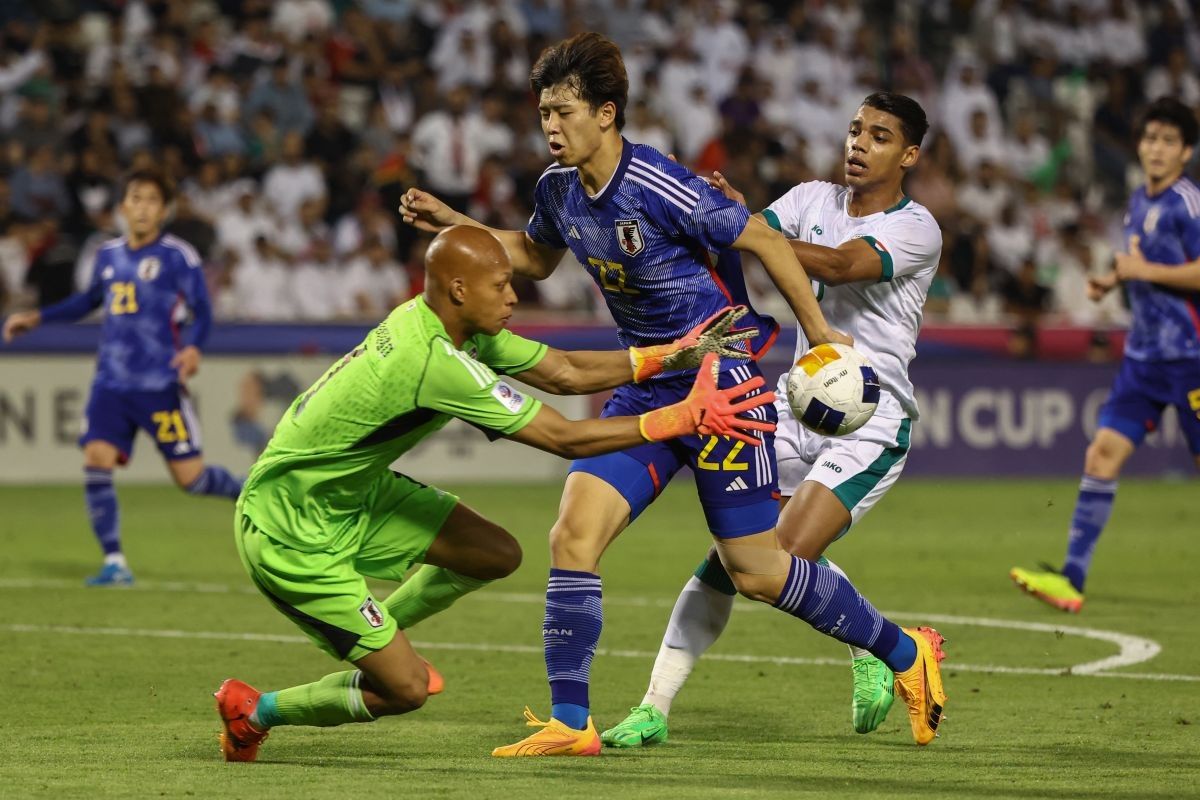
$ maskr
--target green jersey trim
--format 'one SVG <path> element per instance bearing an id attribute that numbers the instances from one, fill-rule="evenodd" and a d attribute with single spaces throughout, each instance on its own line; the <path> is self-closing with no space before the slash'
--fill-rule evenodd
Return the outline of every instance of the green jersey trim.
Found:
<path id="1" fill-rule="evenodd" d="M 782 226 L 778 216 L 772 209 L 764 209 L 761 213 L 769 226 L 777 231 L 782 232 Z"/>
<path id="2" fill-rule="evenodd" d="M 897 203 L 884 211 L 885 214 L 889 214 L 900 210 L 907 206 L 911 202 L 911 198 L 907 196 L 902 196 L 901 200 Z"/>
<path id="3" fill-rule="evenodd" d="M 838 486 L 834 491 L 835 496 L 840 500 L 846 509 L 850 511 L 869 494 L 898 462 L 906 456 L 910 446 L 911 419 L 905 418 L 900 425 L 896 436 L 897 446 L 887 449 L 863 471 Z"/>
<path id="4" fill-rule="evenodd" d="M 864 241 L 879 255 L 881 262 L 881 275 L 878 282 L 889 282 L 893 279 L 894 269 L 893 260 L 890 253 L 884 245 L 877 241 L 875 237 L 868 235 L 859 237 Z"/>

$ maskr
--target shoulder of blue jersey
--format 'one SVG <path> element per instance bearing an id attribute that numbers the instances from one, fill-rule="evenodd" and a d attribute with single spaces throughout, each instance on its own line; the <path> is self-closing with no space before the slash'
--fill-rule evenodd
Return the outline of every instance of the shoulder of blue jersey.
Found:
<path id="1" fill-rule="evenodd" d="M 192 245 L 186 241 L 170 234 L 165 234 L 161 240 L 162 244 L 166 249 L 175 251 L 181 255 L 185 264 L 190 267 L 197 268 L 202 266 L 202 261 L 198 253 Z"/>
<path id="2" fill-rule="evenodd" d="M 1185 176 L 1176 181 L 1170 188 L 1182 199 L 1183 205 L 1189 215 L 1194 219 L 1200 219 L 1200 189 L 1195 182 Z"/>
<path id="3" fill-rule="evenodd" d="M 654 148 L 644 145 L 635 145 L 624 178 L 638 185 L 644 190 L 673 205 L 688 215 L 694 211 L 700 199 L 699 193 L 685 182 L 690 182 L 697 177 L 686 168 L 670 160 Z"/>
<path id="4" fill-rule="evenodd" d="M 102 244 L 98 250 L 100 252 L 119 248 L 125 245 L 126 241 L 124 236 L 119 236 L 107 240 Z"/>
<path id="5" fill-rule="evenodd" d="M 566 167 L 555 164 L 550 164 L 539 177 L 537 184 L 539 188 L 544 181 L 551 180 L 574 174 L 578 169 L 575 167 Z"/>

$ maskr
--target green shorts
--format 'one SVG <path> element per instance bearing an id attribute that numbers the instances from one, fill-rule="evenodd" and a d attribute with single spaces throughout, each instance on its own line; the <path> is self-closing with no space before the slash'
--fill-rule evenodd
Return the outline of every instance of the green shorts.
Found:
<path id="1" fill-rule="evenodd" d="M 241 560 L 255 585 L 321 649 L 338 659 L 355 661 L 389 644 L 398 628 L 384 607 L 375 601 L 366 584 L 365 577 L 401 582 L 414 563 L 420 563 L 459 498 L 395 473 L 383 476 L 367 494 L 362 513 L 368 518 L 356 548 L 335 552 L 301 552 L 279 541 L 239 511 L 235 520 L 235 538 Z"/>

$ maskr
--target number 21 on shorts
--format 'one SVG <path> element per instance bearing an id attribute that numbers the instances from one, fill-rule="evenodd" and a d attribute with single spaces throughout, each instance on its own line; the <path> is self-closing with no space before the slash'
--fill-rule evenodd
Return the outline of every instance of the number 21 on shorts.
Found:
<path id="1" fill-rule="evenodd" d="M 159 442 L 168 443 L 172 442 L 187 441 L 189 437 L 188 432 L 180 411 L 176 410 L 153 412 L 152 419 L 157 426 L 156 437 Z"/>

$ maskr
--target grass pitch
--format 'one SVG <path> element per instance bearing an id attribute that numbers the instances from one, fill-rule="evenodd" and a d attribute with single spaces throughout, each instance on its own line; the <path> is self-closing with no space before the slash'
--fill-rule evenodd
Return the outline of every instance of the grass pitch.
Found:
<path id="1" fill-rule="evenodd" d="M 8 702 L 0 750 L 0 794 L 6 797 L 899 797 L 1116 798 L 1197 797 L 1200 785 L 1200 583 L 1194 580 L 1200 517 L 1193 484 L 1123 481 L 1109 530 L 1097 551 L 1084 613 L 1079 618 L 1053 611 L 1016 592 L 1005 575 L 1012 565 L 1060 559 L 1076 483 L 1062 482 L 901 482 L 879 508 L 829 553 L 877 605 L 904 624 L 918 624 L 937 614 L 937 626 L 949 639 L 944 667 L 949 700 L 942 737 L 925 750 L 914 747 L 899 700 L 875 734 L 857 736 L 849 725 L 849 672 L 843 647 L 792 618 L 739 600 L 728 631 L 702 663 L 672 711 L 671 742 L 644 751 L 607 751 L 598 759 L 492 760 L 489 750 L 526 734 L 520 710 L 549 711 L 539 635 L 551 524 L 560 486 L 454 487 L 468 503 L 510 528 L 525 546 L 525 565 L 509 577 L 410 631 L 420 648 L 446 676 L 447 690 L 418 713 L 332 729 L 278 728 L 252 765 L 226 764 L 220 760 L 211 694 L 224 677 L 237 676 L 265 689 L 304 683 L 338 668 L 252 590 L 235 555 L 230 505 L 188 497 L 169 487 L 121 487 L 120 496 L 126 550 L 139 583 L 132 590 L 85 590 L 81 580 L 98 566 L 79 487 L 0 488 L 0 685 Z M 608 727 L 640 700 L 676 592 L 708 547 L 703 519 L 689 484 L 681 481 L 623 535 L 604 560 L 606 620 L 593 670 L 593 710 L 599 727 Z M 1107 678 L 1070 671 L 1123 652 L 1139 662 L 1106 670 Z"/>

